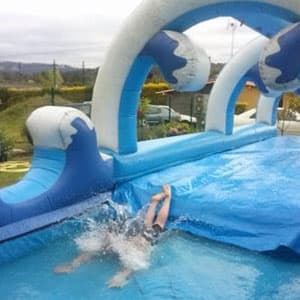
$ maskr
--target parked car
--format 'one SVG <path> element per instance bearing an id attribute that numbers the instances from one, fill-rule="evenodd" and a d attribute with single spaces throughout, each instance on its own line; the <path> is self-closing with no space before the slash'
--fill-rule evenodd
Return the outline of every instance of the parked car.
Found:
<path id="1" fill-rule="evenodd" d="M 285 116 L 286 119 L 282 119 L 277 121 L 277 127 L 281 134 L 294 135 L 300 135 L 300 114 L 296 112 L 292 111 L 289 111 Z M 256 109 L 251 109 L 247 111 L 238 115 L 234 115 L 234 126 L 236 127 L 244 125 L 254 124 L 256 120 Z M 278 108 L 278 115 L 282 114 L 283 110 L 282 108 Z"/>
<path id="2" fill-rule="evenodd" d="M 146 124 L 153 125 L 155 125 L 161 123 L 172 121 L 184 122 L 192 124 L 196 124 L 197 122 L 197 118 L 195 117 L 191 117 L 187 115 L 181 114 L 177 112 L 173 109 L 168 106 L 162 105 L 149 105 L 149 109 L 145 115 L 145 120 Z"/>
<path id="3" fill-rule="evenodd" d="M 237 115 L 234 115 L 234 126 L 236 127 L 246 125 L 255 124 L 256 118 L 256 109 L 251 109 L 249 110 Z"/>

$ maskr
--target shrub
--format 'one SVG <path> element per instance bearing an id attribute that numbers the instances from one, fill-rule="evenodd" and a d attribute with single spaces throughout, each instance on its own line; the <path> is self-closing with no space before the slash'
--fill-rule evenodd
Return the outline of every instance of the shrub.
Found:
<path id="1" fill-rule="evenodd" d="M 177 133 L 177 135 L 179 135 L 193 132 L 194 130 L 188 123 L 184 122 L 170 122 L 165 125 L 168 132 L 169 133 L 171 132 L 169 131 L 176 129 Z"/>
<path id="2" fill-rule="evenodd" d="M 0 132 L 0 162 L 3 162 L 8 160 L 9 153 L 13 148 L 13 144 L 11 140 L 5 136 L 3 132 Z"/>
<path id="3" fill-rule="evenodd" d="M 181 122 L 169 122 L 171 123 L 158 124 L 160 125 L 152 126 L 147 126 L 138 128 L 138 140 L 140 141 L 144 140 L 148 140 L 160 138 L 177 135 L 181 135 L 196 132 L 196 131 L 197 130 L 187 123 Z"/>
<path id="4" fill-rule="evenodd" d="M 164 124 L 159 124 L 161 125 L 152 126 L 148 127 L 150 126 L 139 127 L 138 130 L 138 140 L 141 141 L 155 139 L 165 137 L 167 136 L 167 130 Z"/>

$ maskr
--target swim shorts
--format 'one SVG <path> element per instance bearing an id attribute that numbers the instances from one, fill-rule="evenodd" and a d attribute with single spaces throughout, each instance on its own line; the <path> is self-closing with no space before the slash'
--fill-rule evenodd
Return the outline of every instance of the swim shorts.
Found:
<path id="1" fill-rule="evenodd" d="M 150 229 L 145 229 L 142 234 L 142 235 L 147 241 L 151 243 L 151 245 L 155 245 L 157 242 L 159 238 L 162 231 L 163 231 L 162 227 L 158 224 L 154 224 Z"/>
<path id="2" fill-rule="evenodd" d="M 156 244 L 159 238 L 161 233 L 163 230 L 159 224 L 155 224 L 151 226 L 153 227 L 147 229 L 143 221 L 134 219 L 130 219 L 125 222 L 126 223 L 122 226 L 124 231 L 124 232 L 127 237 L 134 237 L 140 235 L 153 245 Z"/>

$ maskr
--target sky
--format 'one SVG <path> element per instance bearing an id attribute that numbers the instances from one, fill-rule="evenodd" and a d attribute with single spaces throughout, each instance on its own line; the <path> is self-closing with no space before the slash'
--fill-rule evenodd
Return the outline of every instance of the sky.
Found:
<path id="1" fill-rule="evenodd" d="M 13 0 L 0 0 L 1 11 L 0 16 L 1 23 L 0 30 L 0 61 L 35 62 L 51 63 L 55 59 L 58 64 L 66 64 L 74 66 L 80 66 L 84 60 L 86 67 L 101 66 L 112 39 L 122 25 L 122 22 L 143 0 Z M 240 27 L 238 22 L 230 18 L 218 18 L 197 25 L 186 32 L 196 43 L 203 47 L 214 62 L 227 62 L 231 55 L 232 28 L 228 25 L 234 21 L 237 27 L 234 36 L 234 52 L 257 36 L 257 34 L 245 26 Z"/>

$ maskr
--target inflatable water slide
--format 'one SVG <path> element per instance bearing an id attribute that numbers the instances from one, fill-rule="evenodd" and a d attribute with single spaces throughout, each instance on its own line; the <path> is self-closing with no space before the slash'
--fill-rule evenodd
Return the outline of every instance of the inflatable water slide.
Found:
<path id="1" fill-rule="evenodd" d="M 34 144 L 34 152 L 31 169 L 18 184 L 0 190 L 0 240 L 5 241 L 62 220 L 98 203 L 107 196 L 106 192 L 112 192 L 115 201 L 129 205 L 134 212 L 141 208 L 153 193 L 165 183 L 171 183 L 174 198 L 171 209 L 171 219 L 176 220 L 169 225 L 208 238 L 259 251 L 272 251 L 284 246 L 300 253 L 300 206 L 299 191 L 300 167 L 299 163 L 300 141 L 298 137 L 278 137 L 276 127 L 277 109 L 281 95 L 287 92 L 300 93 L 300 4 L 298 0 L 255 0 L 251 1 L 231 0 L 144 0 L 127 20 L 111 45 L 104 63 L 99 72 L 94 88 L 91 120 L 82 113 L 72 108 L 60 107 L 41 107 L 29 116 L 26 125 Z M 210 71 L 210 61 L 205 51 L 193 42 L 184 32 L 198 23 L 221 16 L 231 16 L 260 33 L 259 37 L 238 52 L 229 62 L 218 77 L 209 98 L 205 132 L 141 142 L 137 142 L 137 109 L 142 86 L 153 65 L 158 65 L 167 82 L 177 91 L 198 91 L 206 84 Z M 256 123 L 235 129 L 233 125 L 234 108 L 239 94 L 247 80 L 254 80 L 261 93 L 257 106 Z"/>

